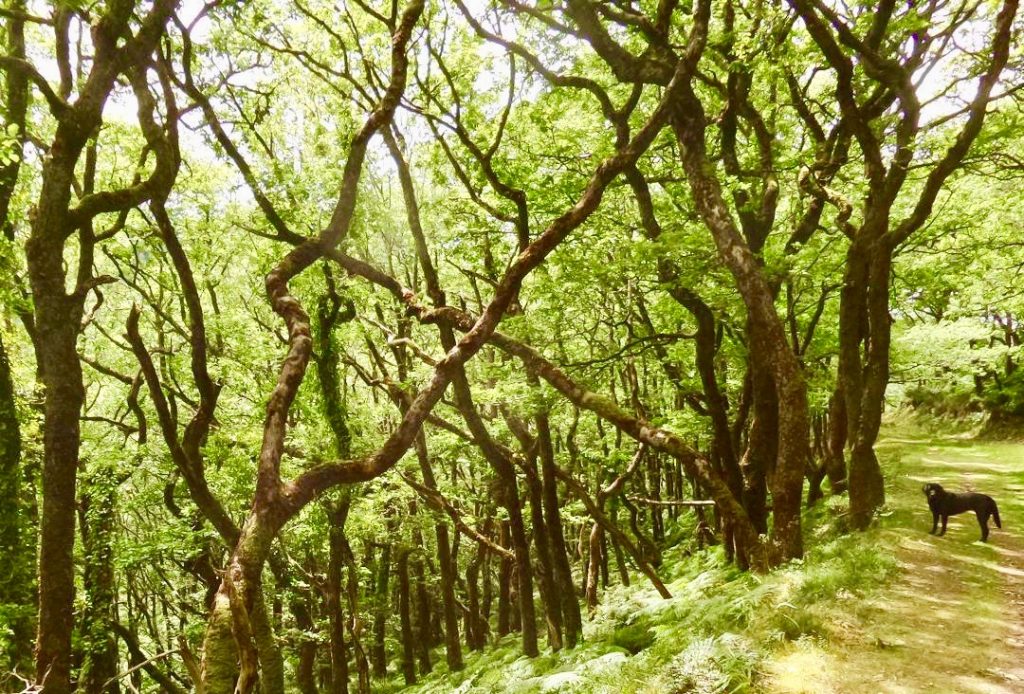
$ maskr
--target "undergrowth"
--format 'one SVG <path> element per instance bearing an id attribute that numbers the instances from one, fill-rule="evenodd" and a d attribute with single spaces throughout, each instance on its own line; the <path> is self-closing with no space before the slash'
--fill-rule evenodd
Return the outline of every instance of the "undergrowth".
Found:
<path id="1" fill-rule="evenodd" d="M 546 651 L 533 660 L 520 656 L 517 635 L 508 635 L 481 653 L 468 654 L 465 670 L 451 674 L 442 666 L 418 684 L 402 691 L 470 694 L 555 692 L 718 693 L 756 691 L 763 662 L 773 651 L 788 642 L 827 642 L 836 636 L 837 618 L 857 611 L 858 601 L 885 583 L 896 571 L 895 559 L 885 549 L 877 528 L 864 533 L 846 534 L 846 498 L 830 498 L 805 513 L 806 556 L 764 576 L 745 573 L 726 563 L 720 546 L 698 551 L 684 543 L 666 550 L 661 572 L 673 597 L 665 601 L 638 575 L 630 587 L 614 586 L 603 593 L 600 607 L 586 625 L 582 645 L 555 653 Z M 396 678 L 378 691 L 398 691 L 402 682 Z"/>

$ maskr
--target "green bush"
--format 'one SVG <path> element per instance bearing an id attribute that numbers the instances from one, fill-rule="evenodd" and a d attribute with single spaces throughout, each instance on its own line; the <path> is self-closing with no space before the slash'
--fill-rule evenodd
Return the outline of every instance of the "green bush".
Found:
<path id="1" fill-rule="evenodd" d="M 737 635 L 726 633 L 717 637 L 698 640 L 692 643 L 669 663 L 661 677 L 662 690 L 670 694 L 696 693 L 701 694 L 715 694 L 747 691 L 754 682 L 757 672 L 756 667 L 760 659 L 757 652 L 749 641 Z"/>
<path id="2" fill-rule="evenodd" d="M 625 649 L 634 655 L 650 647 L 654 642 L 656 635 L 651 625 L 646 619 L 636 623 L 619 627 L 614 630 L 611 640 L 613 645 Z"/>
<path id="3" fill-rule="evenodd" d="M 785 604 L 772 613 L 771 624 L 772 631 L 776 632 L 789 641 L 796 641 L 806 637 L 824 637 L 828 636 L 828 631 L 822 619 L 812 611 Z"/>
<path id="4" fill-rule="evenodd" d="M 1024 370 L 1017 368 L 1000 378 L 987 382 L 982 393 L 982 398 L 986 409 L 996 415 L 1007 417 L 1024 417 Z"/>

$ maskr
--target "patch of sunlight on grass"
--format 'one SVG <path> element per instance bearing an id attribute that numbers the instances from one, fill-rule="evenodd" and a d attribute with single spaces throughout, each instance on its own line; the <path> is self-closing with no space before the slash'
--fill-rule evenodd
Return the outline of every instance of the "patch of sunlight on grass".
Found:
<path id="1" fill-rule="evenodd" d="M 1024 577 L 1024 570 L 990 561 L 978 561 L 978 563 L 1001 574 L 1012 577 L 1018 580 Z"/>
<path id="2" fill-rule="evenodd" d="M 941 459 L 924 456 L 921 456 L 919 464 L 929 467 L 942 468 L 957 470 L 972 469 L 990 471 L 988 477 L 994 474 L 991 461 L 978 462 L 972 461 Z"/>
<path id="3" fill-rule="evenodd" d="M 768 664 L 766 673 L 773 692 L 780 694 L 820 694 L 836 691 L 836 684 L 831 675 L 832 657 L 812 639 L 804 639 L 794 644 L 791 650 Z"/>
<path id="4" fill-rule="evenodd" d="M 987 677 L 983 677 L 968 675 L 962 675 L 955 678 L 956 686 L 954 691 L 961 692 L 965 694 L 1019 694 L 1021 690 L 1018 685 L 1005 684 L 993 682 Z M 986 676 L 990 673 L 982 673 Z"/>

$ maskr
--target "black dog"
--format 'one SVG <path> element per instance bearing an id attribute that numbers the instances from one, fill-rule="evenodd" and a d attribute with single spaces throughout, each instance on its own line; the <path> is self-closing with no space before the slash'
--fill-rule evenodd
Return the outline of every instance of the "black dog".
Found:
<path id="1" fill-rule="evenodd" d="M 962 493 L 947 492 L 938 484 L 930 483 L 923 486 L 923 491 L 927 498 L 928 504 L 933 516 L 933 526 L 930 533 L 935 534 L 940 516 L 942 521 L 942 529 L 939 535 L 945 535 L 948 517 L 969 511 L 975 511 L 982 533 L 981 541 L 986 542 L 989 534 L 988 519 L 992 517 L 997 527 L 1002 528 L 998 509 L 995 501 L 987 495 L 972 492 Z"/>

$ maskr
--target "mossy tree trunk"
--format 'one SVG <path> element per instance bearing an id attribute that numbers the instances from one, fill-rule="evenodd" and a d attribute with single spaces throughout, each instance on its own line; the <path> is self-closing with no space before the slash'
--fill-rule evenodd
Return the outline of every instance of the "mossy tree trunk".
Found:
<path id="1" fill-rule="evenodd" d="M 117 591 L 113 557 L 114 535 L 118 520 L 117 511 L 117 488 L 120 481 L 110 465 L 96 464 L 95 469 L 88 472 L 79 506 L 82 542 L 85 556 L 83 578 L 86 599 L 82 622 L 82 644 L 83 658 L 79 683 L 86 691 L 120 692 L 120 686 L 116 679 L 118 672 L 118 655 L 115 627 L 117 620 Z"/>
<path id="2" fill-rule="evenodd" d="M 39 602 L 36 647 L 36 680 L 47 694 L 65 694 L 71 691 L 71 648 L 74 623 L 74 565 L 75 511 L 80 432 L 79 419 L 85 394 L 77 346 L 85 301 L 90 292 L 110 279 L 93 275 L 93 260 L 96 242 L 92 220 L 101 213 L 130 209 L 171 188 L 177 172 L 177 160 L 166 133 L 176 128 L 170 121 L 162 129 L 155 121 L 156 106 L 147 84 L 150 57 L 176 4 L 175 0 L 156 0 L 131 30 L 136 2 L 110 3 L 92 27 L 92 59 L 72 102 L 73 78 L 69 68 L 62 76 L 59 92 L 45 92 L 56 127 L 42 166 L 41 179 L 26 255 L 34 309 L 34 329 L 42 383 L 45 388 L 42 491 L 43 501 L 40 521 Z M 95 161 L 96 133 L 101 124 L 104 106 L 116 83 L 124 75 L 139 103 L 139 123 L 156 163 L 149 178 L 137 185 L 115 191 L 95 191 L 95 166 L 85 166 L 84 180 L 78 181 L 79 162 L 91 139 L 89 159 Z M 73 9 L 59 6 L 52 19 L 58 51 L 73 52 L 69 27 Z M 70 238 L 77 236 L 77 265 L 69 293 L 65 251 Z M 176 116 L 173 103 L 167 104 L 168 122 Z M 73 205 L 72 192 L 80 194 Z"/>
<path id="3" fill-rule="evenodd" d="M 402 650 L 402 671 L 405 684 L 411 685 L 416 683 L 416 659 L 413 641 L 414 636 L 411 613 L 411 595 L 409 572 L 409 548 L 400 548 L 396 564 L 399 601 L 400 633 Z"/>
<path id="4" fill-rule="evenodd" d="M 5 345 L 0 335 L 0 498 L 5 500 L 0 513 L 0 551 L 7 559 L 0 568 L 0 609 L 5 615 L 11 632 L 7 650 L 0 657 L 4 672 L 17 670 L 23 673 L 31 661 L 32 629 L 34 549 L 29 530 L 26 526 L 25 505 L 22 492 L 21 437 L 14 386 Z M 0 675 L 0 687 L 6 686 L 6 675 Z M 16 685 L 10 682 L 11 689 Z"/>

